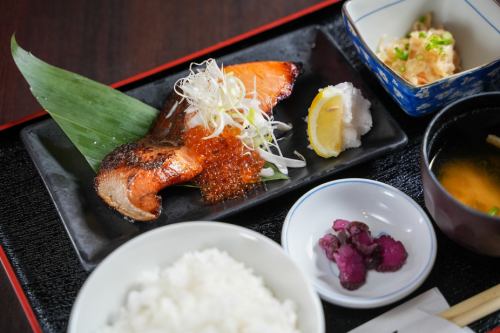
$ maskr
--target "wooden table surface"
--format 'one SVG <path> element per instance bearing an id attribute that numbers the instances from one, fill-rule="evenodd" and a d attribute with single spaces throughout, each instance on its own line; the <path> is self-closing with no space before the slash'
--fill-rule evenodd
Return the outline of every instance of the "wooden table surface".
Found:
<path id="1" fill-rule="evenodd" d="M 25 0 L 1 0 L 0 8 L 0 125 L 13 121 L 41 109 L 31 94 L 26 83 L 15 66 L 10 53 L 10 36 L 15 32 L 18 43 L 38 57 L 50 63 L 81 74 L 104 83 L 112 83 L 195 51 L 212 45 L 320 2 L 320 0 L 169 0 L 125 1 L 55 0 L 47 1 Z M 2 268 L 0 268 L 0 332 L 31 332 L 30 328 L 19 305 Z"/>

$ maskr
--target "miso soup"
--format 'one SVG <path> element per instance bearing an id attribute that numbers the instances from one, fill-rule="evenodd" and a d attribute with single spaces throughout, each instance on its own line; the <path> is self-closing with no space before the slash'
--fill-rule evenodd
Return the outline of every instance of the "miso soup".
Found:
<path id="1" fill-rule="evenodd" d="M 486 138 L 488 134 L 500 135 L 499 131 L 495 129 L 495 132 L 485 133 L 481 131 L 450 131 L 431 162 L 431 168 L 444 188 L 456 199 L 469 207 L 493 216 L 500 216 L 500 149 L 486 142 Z"/>

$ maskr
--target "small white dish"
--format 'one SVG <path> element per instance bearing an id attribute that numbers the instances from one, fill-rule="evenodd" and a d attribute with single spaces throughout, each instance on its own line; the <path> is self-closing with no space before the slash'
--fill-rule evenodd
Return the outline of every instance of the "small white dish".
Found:
<path id="1" fill-rule="evenodd" d="M 262 277 L 265 284 L 279 300 L 291 299 L 297 307 L 298 325 L 301 332 L 324 333 L 325 329 L 323 310 L 318 296 L 303 273 L 276 242 L 258 233 L 242 227 L 216 222 L 184 222 L 154 229 L 127 242 L 112 253 L 94 270 L 79 292 L 71 312 L 68 329 L 68 333 L 88 333 L 95 332 L 122 306 L 126 294 L 144 272 L 159 268 L 164 269 L 188 251 L 201 250 L 214 247 L 227 253 L 250 268 L 258 275 Z"/>
<path id="2" fill-rule="evenodd" d="M 436 238 L 432 224 L 422 208 L 408 196 L 390 185 L 368 179 L 342 179 L 323 184 L 307 192 L 293 206 L 286 217 L 282 231 L 282 246 L 289 255 L 308 276 L 322 299 L 337 305 L 353 308 L 371 308 L 386 305 L 400 300 L 418 288 L 430 273 L 435 260 L 437 248 Z M 338 276 L 338 269 L 335 263 L 328 260 L 324 252 L 318 245 L 318 240 L 328 232 L 334 233 L 331 227 L 334 219 L 341 219 L 361 221 L 368 225 L 374 237 L 386 233 L 403 243 L 408 253 L 407 261 L 401 269 L 395 272 L 380 273 L 373 270 L 368 271 L 366 283 L 357 290 L 351 291 L 343 288 L 340 284 Z"/>

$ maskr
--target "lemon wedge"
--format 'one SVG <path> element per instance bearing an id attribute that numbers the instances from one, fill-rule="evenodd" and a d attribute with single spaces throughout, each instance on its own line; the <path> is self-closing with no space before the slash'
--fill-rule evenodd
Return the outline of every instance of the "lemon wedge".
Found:
<path id="1" fill-rule="evenodd" d="M 325 158 L 336 157 L 343 151 L 343 95 L 341 91 L 330 86 L 320 90 L 314 99 L 308 111 L 308 128 L 307 130 L 310 144 L 314 151 L 320 156 Z"/>

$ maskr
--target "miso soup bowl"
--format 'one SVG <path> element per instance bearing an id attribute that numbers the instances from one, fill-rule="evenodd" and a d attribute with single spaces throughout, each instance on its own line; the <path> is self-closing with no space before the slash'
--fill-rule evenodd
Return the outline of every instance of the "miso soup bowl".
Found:
<path id="1" fill-rule="evenodd" d="M 451 196 L 441 184 L 436 175 L 431 169 L 432 159 L 449 137 L 450 131 L 459 126 L 463 126 L 466 118 L 466 128 L 493 129 L 500 129 L 500 92 L 479 94 L 461 99 L 444 108 L 430 123 L 425 133 L 422 148 L 421 171 L 424 189 L 425 204 L 430 214 L 440 229 L 450 238 L 461 245 L 477 253 L 500 257 L 500 218 L 491 216 L 466 206 Z"/>
<path id="2" fill-rule="evenodd" d="M 488 90 L 493 79 L 499 76 L 500 70 L 500 5 L 493 0 L 349 0 L 343 4 L 343 18 L 347 30 L 362 62 L 375 74 L 381 84 L 406 113 L 412 116 L 420 116 L 434 112 L 462 97 Z M 422 86 L 415 86 L 404 79 L 377 58 L 376 52 L 382 36 L 397 38 L 404 36 L 418 17 L 430 11 L 433 13 L 433 25 L 442 25 L 453 34 L 456 41 L 456 48 L 461 60 L 462 71 L 453 75 Z"/>

